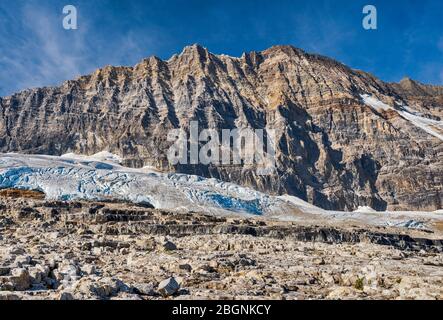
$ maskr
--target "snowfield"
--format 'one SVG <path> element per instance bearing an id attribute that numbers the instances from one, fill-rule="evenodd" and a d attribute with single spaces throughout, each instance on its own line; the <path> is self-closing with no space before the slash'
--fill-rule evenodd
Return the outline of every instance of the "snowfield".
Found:
<path id="1" fill-rule="evenodd" d="M 172 173 L 161 173 L 151 168 L 134 169 L 121 166 L 119 157 L 107 152 L 102 152 L 92 156 L 84 156 L 69 154 L 60 157 L 41 155 L 0 154 L 0 189 L 11 188 L 43 191 L 48 199 L 67 201 L 71 200 L 124 201 L 153 206 L 158 209 L 187 212 L 201 212 L 222 215 L 241 215 L 260 216 L 288 221 L 352 223 L 380 226 L 417 229 L 428 229 L 434 222 L 443 223 L 443 215 L 441 210 L 434 212 L 378 212 L 368 207 L 361 207 L 353 212 L 326 211 L 296 197 L 287 195 L 281 196 L 272 196 L 231 183 L 191 175 Z"/>
<path id="2" fill-rule="evenodd" d="M 386 104 L 374 97 L 364 93 L 361 97 L 363 101 L 366 105 L 371 107 L 378 112 L 392 110 L 397 112 L 401 116 L 415 126 L 419 128 L 429 134 L 443 141 L 443 121 L 439 121 L 431 119 L 425 117 L 419 112 L 408 106 L 400 105 L 400 109 L 397 109 Z"/>

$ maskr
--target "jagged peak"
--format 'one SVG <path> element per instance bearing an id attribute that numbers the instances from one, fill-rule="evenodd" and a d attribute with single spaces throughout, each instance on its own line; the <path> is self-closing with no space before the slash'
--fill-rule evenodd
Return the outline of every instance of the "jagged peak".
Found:
<path id="1" fill-rule="evenodd" d="M 394 85 L 398 85 L 400 86 L 402 90 L 406 91 L 409 95 L 422 96 L 430 95 L 431 96 L 443 95 L 443 86 L 433 85 L 429 84 L 425 84 L 416 80 L 414 80 L 408 77 L 404 77 L 398 84 L 394 84 Z"/>
<path id="2" fill-rule="evenodd" d="M 149 65 L 159 65 L 164 63 L 164 61 L 160 58 L 154 55 L 152 55 L 150 56 L 145 58 L 135 65 L 133 69 L 137 69 L 141 67 L 145 67 Z"/>
<path id="3" fill-rule="evenodd" d="M 183 49 L 181 53 L 170 58 L 167 62 L 168 64 L 173 65 L 177 64 L 185 67 L 186 68 L 194 68 L 201 69 L 212 61 L 216 60 L 218 56 L 214 55 L 215 54 L 210 53 L 208 49 L 198 44 L 192 44 L 194 45 L 187 46 Z"/>
<path id="4" fill-rule="evenodd" d="M 78 81 L 80 82 L 89 81 L 100 81 L 104 79 L 117 79 L 122 76 L 126 75 L 132 72 L 133 68 L 129 66 L 119 66 L 107 65 L 97 69 L 93 72 L 91 74 L 78 76 L 75 80 L 67 80 L 61 85 L 65 86 L 69 86 L 73 84 Z"/>
<path id="5" fill-rule="evenodd" d="M 406 76 L 398 83 L 403 84 L 417 84 L 417 81 L 414 80 L 407 76 Z"/>
<path id="6" fill-rule="evenodd" d="M 162 63 L 163 61 L 162 59 L 154 55 L 152 55 L 142 60 L 143 61 L 149 63 Z"/>
<path id="7" fill-rule="evenodd" d="M 306 52 L 301 49 L 295 47 L 291 45 L 276 45 L 262 51 L 263 54 L 270 54 L 280 52 L 291 55 L 296 54 L 306 54 Z"/>
<path id="8" fill-rule="evenodd" d="M 261 55 L 268 56 L 272 56 L 282 54 L 287 57 L 291 58 L 300 59 L 300 58 L 305 59 L 309 61 L 315 61 L 326 64 L 330 66 L 337 66 L 341 68 L 346 68 L 350 73 L 351 69 L 349 67 L 338 61 L 332 58 L 318 54 L 314 53 L 310 53 L 298 48 L 291 45 L 275 45 L 270 48 L 260 52 Z"/>
<path id="9" fill-rule="evenodd" d="M 196 43 L 185 47 L 180 55 L 182 56 L 185 55 L 189 55 L 206 56 L 210 54 L 210 53 L 207 48 L 202 46 L 199 44 Z"/>
<path id="10" fill-rule="evenodd" d="M 245 53 L 240 57 L 234 57 L 227 55 L 213 54 L 205 47 L 197 43 L 184 47 L 181 53 L 173 55 L 169 60 L 163 60 L 158 57 L 153 55 L 142 60 L 133 67 L 127 66 L 116 66 L 108 65 L 98 69 L 89 74 L 78 77 L 73 81 L 79 80 L 83 82 L 92 80 L 103 79 L 122 79 L 134 72 L 139 76 L 149 76 L 149 70 L 162 70 L 169 65 L 181 64 L 188 69 L 196 68 L 201 69 L 212 62 L 226 62 L 232 59 L 242 60 L 252 66 L 256 66 L 270 58 L 275 58 L 274 62 L 287 59 L 293 61 L 305 60 L 309 63 L 322 64 L 327 68 L 334 67 L 338 67 L 349 73 L 370 76 L 370 80 L 380 83 L 385 83 L 373 76 L 363 71 L 353 70 L 336 60 L 323 56 L 309 53 L 291 45 L 276 45 L 261 51 L 250 51 Z M 416 91 L 431 90 L 435 91 L 440 95 L 443 91 L 442 87 L 426 85 L 406 77 L 398 83 L 388 85 L 395 85 L 407 91 Z"/>
<path id="11" fill-rule="evenodd" d="M 406 76 L 398 83 L 401 85 L 414 85 L 422 87 L 428 87 L 436 88 L 440 87 L 441 88 L 442 86 L 431 84 L 426 83 L 410 78 Z"/>
<path id="12" fill-rule="evenodd" d="M 196 54 L 202 56 L 209 56 L 207 55 L 213 56 L 224 57 L 234 59 L 239 59 L 245 55 L 270 54 L 276 52 L 283 52 L 289 54 L 308 54 L 301 49 L 295 47 L 290 45 L 276 45 L 264 50 L 260 51 L 254 51 L 244 52 L 241 57 L 237 57 L 225 54 L 215 54 L 211 52 L 205 47 L 197 43 L 190 45 L 185 47 L 180 54 L 175 54 L 168 60 L 172 60 L 180 56 L 192 54 Z"/>
<path id="13" fill-rule="evenodd" d="M 399 83 L 399 84 L 403 89 L 408 90 L 418 90 L 422 91 L 424 86 L 423 84 L 408 77 L 404 77 Z"/>

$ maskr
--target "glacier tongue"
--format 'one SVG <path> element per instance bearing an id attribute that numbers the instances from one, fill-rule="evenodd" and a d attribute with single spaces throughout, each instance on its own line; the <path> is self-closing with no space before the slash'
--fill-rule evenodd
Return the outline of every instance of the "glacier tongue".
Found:
<path id="1" fill-rule="evenodd" d="M 196 176 L 176 173 L 161 173 L 150 168 L 134 169 L 121 166 L 117 157 L 106 152 L 91 156 L 65 155 L 61 157 L 40 155 L 0 154 L 0 189 L 9 188 L 32 190 L 39 190 L 45 193 L 48 199 L 59 200 L 123 201 L 141 204 L 149 204 L 156 208 L 172 211 L 197 212 L 219 215 L 231 215 L 264 216 L 284 221 L 301 221 L 305 223 L 327 224 L 331 223 L 356 224 L 421 229 L 443 221 L 442 212 L 377 212 L 368 207 L 362 207 L 353 212 L 326 211 L 293 196 L 272 196 L 228 182 Z"/>
<path id="2" fill-rule="evenodd" d="M 57 200 L 114 200 L 127 201 L 142 204 L 149 204 L 159 209 L 195 211 L 202 211 L 210 213 L 241 213 L 255 215 L 279 214 L 285 210 L 285 215 L 297 208 L 280 199 L 253 190 L 217 180 L 182 174 L 170 174 L 160 173 L 147 169 L 133 169 L 120 166 L 118 157 L 108 153 L 102 153 L 92 156 L 81 156 L 70 154 L 60 157 L 36 155 L 6 154 L 0 155 L 0 188 L 11 188 L 41 190 L 46 194 L 47 198 Z"/>

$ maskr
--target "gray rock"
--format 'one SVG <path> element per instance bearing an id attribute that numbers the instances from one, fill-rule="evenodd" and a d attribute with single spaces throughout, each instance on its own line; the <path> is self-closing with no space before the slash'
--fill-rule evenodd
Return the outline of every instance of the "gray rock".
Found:
<path id="1" fill-rule="evenodd" d="M 68 264 L 66 265 L 60 265 L 58 269 L 60 273 L 66 277 L 69 277 L 69 279 L 74 278 L 76 278 L 79 274 L 79 270 L 78 266 L 72 264 Z"/>
<path id="2" fill-rule="evenodd" d="M 31 278 L 32 283 L 35 284 L 41 283 L 48 275 L 49 273 L 49 268 L 46 268 L 40 265 L 36 265 L 38 266 L 28 268 L 29 274 Z"/>
<path id="3" fill-rule="evenodd" d="M 144 250 L 151 251 L 155 250 L 157 244 L 154 238 L 150 238 L 146 239 L 141 239 L 136 241 L 136 245 L 138 249 Z"/>
<path id="4" fill-rule="evenodd" d="M 102 298 L 105 298 L 117 295 L 120 292 L 129 292 L 130 288 L 120 280 L 116 279 L 104 278 L 100 280 L 90 284 L 89 289 L 91 292 L 98 296 Z"/>
<path id="5" fill-rule="evenodd" d="M 67 291 L 62 291 L 59 295 L 58 300 L 70 301 L 75 300 L 75 299 L 72 293 Z"/>
<path id="6" fill-rule="evenodd" d="M 172 251 L 177 250 L 177 246 L 175 244 L 170 241 L 165 241 L 162 245 L 163 250 L 168 251 Z"/>
<path id="7" fill-rule="evenodd" d="M 20 268 L 27 265 L 30 265 L 32 260 L 32 257 L 27 255 L 20 255 L 15 258 L 14 265 L 15 267 L 19 267 Z"/>
<path id="8" fill-rule="evenodd" d="M 12 277 L 11 275 L 10 280 L 13 286 L 16 291 L 23 291 L 29 289 L 31 285 L 31 279 L 29 274 L 27 270 L 23 268 L 16 268 L 18 269 L 14 269 L 11 271 Z"/>
<path id="9" fill-rule="evenodd" d="M 47 234 L 48 239 L 52 240 L 56 240 L 57 239 L 61 236 L 60 232 L 54 231 L 56 232 L 51 232 Z"/>
<path id="10" fill-rule="evenodd" d="M 149 283 L 139 283 L 141 284 L 136 284 L 132 286 L 134 288 L 132 288 L 134 292 L 141 295 L 152 296 L 156 295 L 156 293 L 154 285 Z"/>
<path id="11" fill-rule="evenodd" d="M 96 273 L 96 269 L 94 265 L 88 264 L 89 265 L 85 265 L 81 267 L 81 271 L 87 275 L 92 275 Z"/>
<path id="12" fill-rule="evenodd" d="M 14 247 L 9 248 L 9 255 L 20 255 L 25 253 L 25 250 L 22 248 L 21 247 L 17 247 L 13 246 Z"/>
<path id="13" fill-rule="evenodd" d="M 14 293 L 6 292 L 1 292 L 0 290 L 0 301 L 12 301 L 21 300 L 21 297 L 18 295 Z"/>
<path id="14" fill-rule="evenodd" d="M 192 266 L 189 264 L 179 264 L 178 268 L 180 269 L 178 270 L 183 270 L 189 272 L 193 271 L 192 270 Z"/>
<path id="15" fill-rule="evenodd" d="M 104 251 L 102 247 L 94 247 L 92 250 L 92 254 L 98 256 L 102 255 Z"/>
<path id="16" fill-rule="evenodd" d="M 158 291 L 163 297 L 167 297 L 172 295 L 176 293 L 180 288 L 180 286 L 176 280 L 176 279 L 172 277 L 170 278 L 165 280 L 161 282 L 160 283 L 158 287 Z"/>
<path id="17" fill-rule="evenodd" d="M 11 268 L 6 266 L 0 266 L 0 276 L 8 275 L 10 272 Z"/>

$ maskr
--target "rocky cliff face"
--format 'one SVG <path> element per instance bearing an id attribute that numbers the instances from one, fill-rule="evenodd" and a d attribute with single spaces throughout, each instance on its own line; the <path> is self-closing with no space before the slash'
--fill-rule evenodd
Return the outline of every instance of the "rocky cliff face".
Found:
<path id="1" fill-rule="evenodd" d="M 154 166 L 162 170 L 175 171 L 218 178 L 272 193 L 295 195 L 323 208 L 351 210 L 360 205 L 369 205 L 376 209 L 436 210 L 442 208 L 443 194 L 443 87 L 428 86 L 406 79 L 398 84 L 385 83 L 369 74 L 351 69 L 341 63 L 288 46 L 277 46 L 264 51 L 247 53 L 240 58 L 212 54 L 202 47 L 194 44 L 166 61 L 151 57 L 132 67 L 107 67 L 57 87 L 28 90 L 0 100 L 0 152 L 38 153 L 58 155 L 69 152 L 90 154 L 105 150 L 120 155 L 126 164 L 134 167 Z M 201 128 L 229 129 L 242 127 L 275 129 L 277 142 L 276 162 L 277 170 L 271 175 L 259 175 L 253 166 L 170 165 L 165 154 L 171 143 L 167 141 L 168 130 L 175 128 L 188 128 L 191 120 L 198 120 Z"/>

